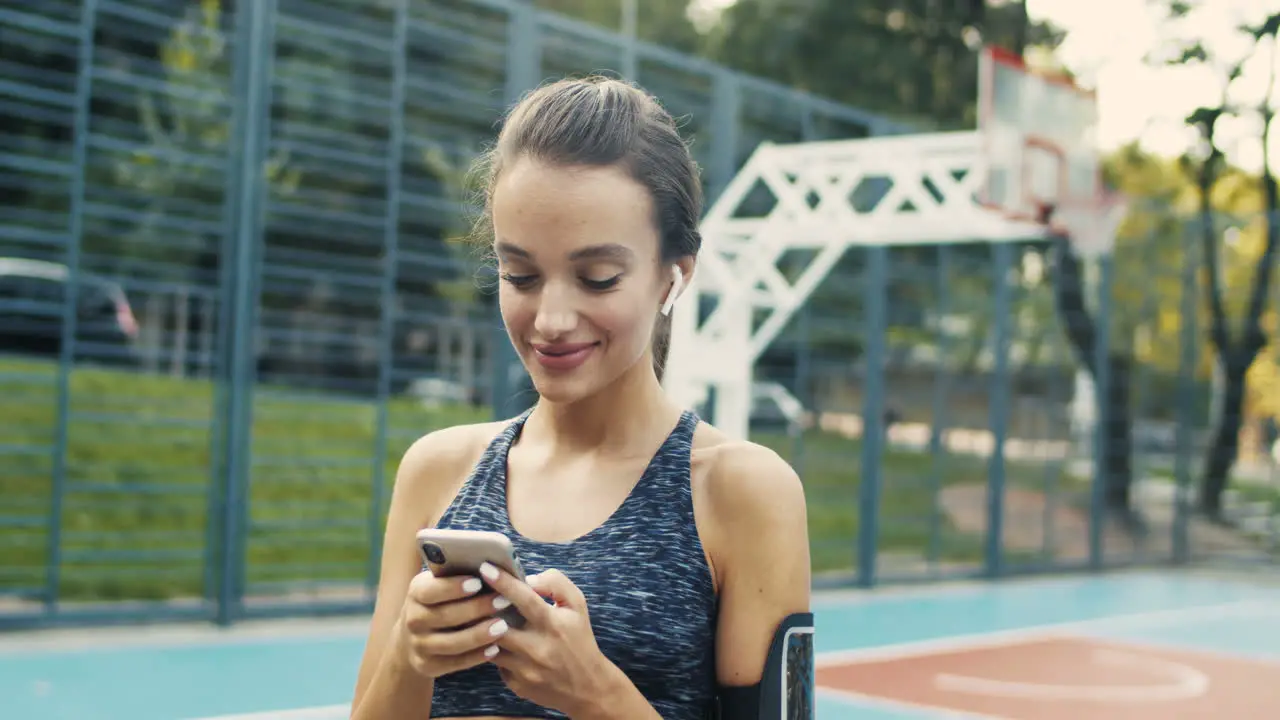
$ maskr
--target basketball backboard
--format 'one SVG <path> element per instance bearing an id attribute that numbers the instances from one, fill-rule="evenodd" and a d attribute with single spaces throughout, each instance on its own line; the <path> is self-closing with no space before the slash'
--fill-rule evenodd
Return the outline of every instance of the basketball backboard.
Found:
<path id="1" fill-rule="evenodd" d="M 982 52 L 979 79 L 979 128 L 987 167 L 979 201 L 1015 220 L 1036 221 L 1044 203 L 1055 206 L 1053 230 L 1067 234 L 1076 248 L 1090 254 L 1109 251 L 1124 208 L 1115 197 L 1107 196 L 1102 180 L 1100 152 L 1096 142 L 1097 108 L 1095 93 L 1079 87 L 1069 77 L 1031 70 L 1022 59 L 1003 49 L 988 47 Z"/>

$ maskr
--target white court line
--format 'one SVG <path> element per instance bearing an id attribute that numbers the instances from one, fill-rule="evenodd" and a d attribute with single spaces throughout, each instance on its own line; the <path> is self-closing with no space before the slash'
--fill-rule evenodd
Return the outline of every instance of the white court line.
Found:
<path id="1" fill-rule="evenodd" d="M 1058 637 L 1066 634 L 1105 629 L 1109 626 L 1127 629 L 1165 625 L 1185 620 L 1200 620 L 1220 617 L 1235 618 L 1280 615 L 1280 605 L 1259 600 L 1249 600 L 1236 602 L 1151 612 L 1116 615 L 1088 620 L 1051 623 L 1007 630 L 966 634 L 879 646 L 819 653 L 815 659 L 817 668 L 856 662 L 897 659 L 954 651 L 1002 647 Z"/>
<path id="2" fill-rule="evenodd" d="M 1257 600 L 1251 600 L 1154 612 L 1118 615 L 1090 620 L 1055 623 L 1003 631 L 970 634 L 868 648 L 820 653 L 816 659 L 816 667 L 827 667 L 852 662 L 897 659 L 957 650 L 965 650 L 1006 646 L 1106 628 L 1126 628 L 1157 627 L 1187 620 L 1222 618 L 1242 618 L 1273 615 L 1280 615 L 1280 605 Z M 935 678 L 946 690 L 1039 699 L 1086 699 L 1155 701 L 1175 692 L 1184 698 L 1203 693 L 1207 680 L 1201 672 L 1179 666 L 1177 686 L 1118 688 L 1109 689 L 1077 687 L 1036 686 L 941 674 Z M 858 692 L 818 686 L 816 692 L 837 701 L 858 706 L 878 706 L 891 709 L 926 710 L 941 717 L 963 720 L 1012 720 L 1003 717 L 866 694 Z M 1129 696 L 1093 698 L 1093 690 L 1108 692 L 1123 691 Z M 1183 670 L 1195 672 L 1197 677 L 1193 678 Z"/>
<path id="3" fill-rule="evenodd" d="M 869 695 L 847 690 L 838 690 L 819 686 L 816 690 L 817 694 L 857 708 L 879 708 L 890 710 L 927 711 L 930 718 L 943 718 L 949 720 L 1016 720 L 1001 716 L 965 711 L 923 703 Z"/>
<path id="4" fill-rule="evenodd" d="M 1153 675 L 1164 676 L 1168 682 L 1162 684 L 1122 685 L 1078 685 L 1020 682 L 945 673 L 935 674 L 934 687 L 944 691 L 1007 699 L 1054 701 L 1080 701 L 1110 703 L 1156 703 L 1192 700 L 1203 696 L 1211 685 L 1207 674 L 1185 664 L 1133 653 L 1102 649 L 1092 652 L 1092 661 L 1095 665 L 1134 669 Z"/>
<path id="5" fill-rule="evenodd" d="M 137 648 L 169 649 L 174 648 L 195 648 L 234 645 L 252 645 L 292 639 L 321 642 L 363 638 L 367 636 L 369 624 L 368 616 L 352 618 L 249 620 L 226 629 L 208 624 L 149 625 L 96 628 L 59 628 L 18 632 L 6 637 L 0 635 L 0 658 L 10 654 L 45 652 L 72 652 Z"/>
<path id="6" fill-rule="evenodd" d="M 1227 585 L 1257 590 L 1280 597 L 1275 585 L 1261 585 L 1245 582 L 1238 578 L 1220 578 L 1188 573 L 1177 575 L 1145 568 L 1119 568 L 1099 573 L 1077 573 L 1019 577 L 994 581 L 989 579 L 971 578 L 942 579 L 917 584 L 899 585 L 882 585 L 871 588 L 831 588 L 813 591 L 813 605 L 816 610 L 827 610 L 881 603 L 905 598 L 924 597 L 951 598 L 998 593 L 1004 596 L 1026 590 L 1040 590 L 1057 587 L 1072 588 L 1101 583 L 1110 585 L 1118 583 L 1141 582 L 1163 582 L 1183 586 L 1198 587 Z"/>
<path id="7" fill-rule="evenodd" d="M 960 597 L 997 591 L 1004 592 L 1024 588 L 1040 588 L 1050 586 L 1082 584 L 1091 580 L 1098 581 L 1097 577 L 1057 575 L 1051 576 L 1020 578 L 1016 580 L 997 582 L 975 578 L 943 579 L 933 582 L 905 585 L 882 585 L 870 588 L 831 588 L 813 591 L 814 605 L 848 605 L 915 597 Z M 1119 575 L 1112 579 L 1121 579 Z"/>
<path id="8" fill-rule="evenodd" d="M 1081 573 L 1023 577 L 997 581 L 975 578 L 940 579 L 933 581 L 907 585 L 883 585 L 871 588 L 833 588 L 814 591 L 813 600 L 816 609 L 833 609 L 843 606 L 860 605 L 914 597 L 934 597 L 947 598 L 996 593 L 1005 594 L 1025 589 L 1030 590 L 1064 586 L 1071 587 L 1100 582 L 1111 583 L 1138 580 L 1155 581 L 1169 579 L 1168 575 L 1145 569 L 1117 570 L 1101 574 L 1087 575 Z M 1185 578 L 1176 578 L 1185 583 Z"/>
<path id="9" fill-rule="evenodd" d="M 1167 640 L 1163 638 L 1140 637 L 1109 636 L 1100 638 L 1101 642 L 1120 644 L 1131 647 L 1139 647 L 1155 652 L 1189 653 L 1227 661 L 1261 663 L 1275 665 L 1280 663 L 1280 648 L 1272 652 L 1261 652 L 1254 650 L 1241 650 L 1226 648 L 1207 647 L 1199 644 Z M 1264 617 L 1271 614 L 1265 611 L 1256 614 Z M 1280 608 L 1274 614 L 1280 615 Z"/>
<path id="10" fill-rule="evenodd" d="M 289 710 L 258 712 L 252 713 L 204 717 L 192 720 L 346 720 L 349 716 L 351 709 L 349 705 L 331 705 Z"/>

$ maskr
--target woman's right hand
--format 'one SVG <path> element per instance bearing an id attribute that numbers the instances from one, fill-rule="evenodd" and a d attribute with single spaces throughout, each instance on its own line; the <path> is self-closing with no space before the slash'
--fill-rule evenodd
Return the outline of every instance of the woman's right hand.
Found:
<path id="1" fill-rule="evenodd" d="M 432 679 L 482 664 L 494 656 L 498 650 L 496 643 L 508 629 L 506 621 L 494 617 L 496 594 L 476 595 L 482 588 L 481 579 L 474 577 L 458 577 L 438 578 L 425 569 L 411 580 L 401 613 L 399 639 L 413 670 L 420 675 Z"/>

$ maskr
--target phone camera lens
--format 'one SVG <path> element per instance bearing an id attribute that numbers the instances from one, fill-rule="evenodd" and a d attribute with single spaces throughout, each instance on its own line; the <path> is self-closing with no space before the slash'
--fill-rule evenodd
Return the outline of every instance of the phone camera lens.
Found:
<path id="1" fill-rule="evenodd" d="M 443 564 L 446 559 L 444 553 L 440 547 L 432 543 L 426 543 L 423 547 L 424 552 L 429 562 L 436 564 Z"/>

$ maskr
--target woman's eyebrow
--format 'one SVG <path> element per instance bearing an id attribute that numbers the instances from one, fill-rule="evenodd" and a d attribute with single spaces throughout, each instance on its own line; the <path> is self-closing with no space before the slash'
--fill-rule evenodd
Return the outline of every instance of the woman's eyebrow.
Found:
<path id="1" fill-rule="evenodd" d="M 569 259 L 576 262 L 584 260 L 607 261 L 622 263 L 628 263 L 634 259 L 635 255 L 630 249 L 622 245 L 613 243 L 588 246 L 572 251 L 569 255 Z M 497 243 L 495 247 L 497 254 L 502 257 L 509 257 L 533 261 L 533 254 L 519 246 L 503 241 Z"/>
<path id="2" fill-rule="evenodd" d="M 509 256 L 529 260 L 533 259 L 531 253 L 513 244 L 506 242 L 498 242 L 495 249 L 499 256 Z"/>
<path id="3" fill-rule="evenodd" d="M 590 260 L 603 260 L 624 263 L 631 261 L 634 257 L 634 253 L 627 247 L 617 244 L 601 244 L 581 248 L 570 253 L 569 257 L 571 261 Z"/>

